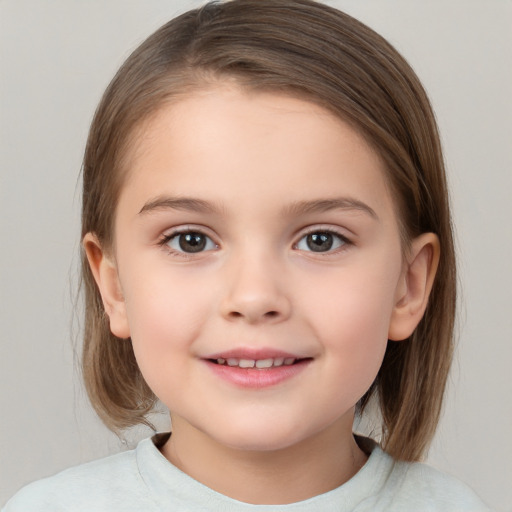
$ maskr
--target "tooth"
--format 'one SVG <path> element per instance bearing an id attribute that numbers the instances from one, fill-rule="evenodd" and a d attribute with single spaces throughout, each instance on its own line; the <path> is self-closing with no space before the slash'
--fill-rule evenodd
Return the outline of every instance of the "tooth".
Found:
<path id="1" fill-rule="evenodd" d="M 284 360 L 285 359 L 281 357 L 279 358 L 275 358 L 273 364 L 275 366 L 279 366 L 283 365 Z"/>
<path id="2" fill-rule="evenodd" d="M 255 365 L 255 360 L 251 360 L 241 359 L 239 361 L 239 367 L 244 368 L 253 368 Z"/>
<path id="3" fill-rule="evenodd" d="M 218 364 L 221 365 L 225 364 L 226 360 L 222 358 L 218 358 L 217 361 Z"/>
<path id="4" fill-rule="evenodd" d="M 273 361 L 273 359 L 267 359 L 263 360 L 257 360 L 255 364 L 257 368 L 268 368 L 272 367 Z"/>
<path id="5" fill-rule="evenodd" d="M 295 358 L 285 358 L 284 361 L 284 365 L 291 365 L 295 362 Z"/>
<path id="6" fill-rule="evenodd" d="M 228 366 L 238 366 L 239 362 L 238 359 L 234 358 L 228 358 L 227 361 Z"/>

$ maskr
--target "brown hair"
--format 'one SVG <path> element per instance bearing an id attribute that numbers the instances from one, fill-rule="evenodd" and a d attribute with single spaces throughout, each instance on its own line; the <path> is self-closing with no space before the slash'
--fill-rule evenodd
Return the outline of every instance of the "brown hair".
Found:
<path id="1" fill-rule="evenodd" d="M 446 380 L 452 357 L 456 283 L 453 241 L 444 167 L 437 126 L 426 93 L 412 69 L 390 44 L 362 23 L 335 9 L 310 0 L 235 0 L 228 2 L 213 2 L 175 18 L 149 37 L 127 60 L 113 79 L 101 101 L 92 124 L 84 158 L 83 185 L 82 237 L 89 232 L 95 233 L 105 251 L 113 248 L 115 211 L 124 177 L 123 156 L 137 128 L 166 101 L 216 80 L 230 77 L 246 87 L 296 95 L 325 107 L 350 124 L 376 149 L 386 165 L 389 181 L 399 211 L 404 242 L 424 232 L 436 232 L 441 244 L 441 259 L 426 313 L 410 339 L 403 342 L 389 342 L 382 366 L 372 387 L 359 403 L 362 412 L 371 396 L 377 396 L 382 418 L 382 445 L 394 457 L 405 460 L 418 460 L 431 442 L 439 419 Z M 130 343 L 116 338 L 110 332 L 99 293 L 84 254 L 82 267 L 85 296 L 85 327 L 83 353 L 83 372 L 91 402 L 104 422 L 115 431 L 140 423 L 148 424 L 147 415 L 155 404 L 156 398 L 140 374 Z"/>

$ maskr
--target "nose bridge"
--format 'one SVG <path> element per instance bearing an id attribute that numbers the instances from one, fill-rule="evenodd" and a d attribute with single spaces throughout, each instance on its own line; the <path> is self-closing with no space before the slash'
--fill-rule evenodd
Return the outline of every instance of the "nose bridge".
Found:
<path id="1" fill-rule="evenodd" d="M 226 265 L 226 284 L 221 306 L 221 313 L 226 319 L 245 321 L 249 323 L 272 322 L 280 322 L 290 315 L 291 305 L 284 280 L 284 270 L 279 263 L 280 259 L 268 248 L 260 247 L 256 249 L 252 244 L 246 244 L 246 247 L 231 255 Z"/>

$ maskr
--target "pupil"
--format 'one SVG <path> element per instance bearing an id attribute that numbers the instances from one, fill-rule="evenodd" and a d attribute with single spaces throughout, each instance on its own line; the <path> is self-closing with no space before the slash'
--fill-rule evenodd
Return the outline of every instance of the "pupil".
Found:
<path id="1" fill-rule="evenodd" d="M 188 233 L 180 236 L 179 241 L 180 248 L 185 252 L 193 253 L 202 251 L 206 245 L 206 237 L 198 233 Z"/>
<path id="2" fill-rule="evenodd" d="M 308 235 L 307 240 L 307 244 L 310 250 L 317 252 L 322 252 L 327 251 L 331 249 L 333 244 L 333 238 L 331 234 L 327 233 L 316 233 Z"/>

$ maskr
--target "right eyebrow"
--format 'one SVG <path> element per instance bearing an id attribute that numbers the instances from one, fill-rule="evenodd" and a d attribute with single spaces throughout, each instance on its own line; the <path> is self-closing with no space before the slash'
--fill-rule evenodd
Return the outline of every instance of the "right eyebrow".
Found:
<path id="1" fill-rule="evenodd" d="M 205 200 L 189 197 L 159 196 L 145 203 L 141 210 L 140 209 L 139 214 L 145 214 L 160 210 L 172 209 L 196 212 L 201 213 L 218 213 L 222 209 L 218 206 Z"/>

